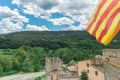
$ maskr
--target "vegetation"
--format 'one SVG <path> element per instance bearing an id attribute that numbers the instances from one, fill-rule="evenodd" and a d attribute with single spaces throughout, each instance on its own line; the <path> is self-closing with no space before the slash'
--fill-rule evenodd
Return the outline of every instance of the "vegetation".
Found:
<path id="1" fill-rule="evenodd" d="M 88 76 L 87 72 L 84 71 L 81 73 L 80 80 L 88 80 Z"/>
<path id="2" fill-rule="evenodd" d="M 20 32 L 2 35 L 0 35 L 0 75 L 2 75 L 2 73 L 12 72 L 12 70 L 14 74 L 14 70 L 16 72 L 22 71 L 23 72 L 30 72 L 39 71 L 43 69 L 45 69 L 45 58 L 48 57 L 59 57 L 63 62 L 64 63 L 70 65 L 75 64 L 75 62 L 82 60 L 90 59 L 94 57 L 95 55 L 100 54 L 101 56 L 102 52 L 102 49 L 109 48 L 120 48 L 120 35 L 119 35 L 114 39 L 112 43 L 107 46 L 105 46 L 97 42 L 94 37 L 93 37 L 86 32 L 84 31 L 69 31 L 63 32 L 65 31 L 57 32 L 48 32 L 50 31 L 44 32 L 33 32 L 29 31 L 27 32 Z"/>
<path id="3" fill-rule="evenodd" d="M 76 61 L 72 60 L 68 63 L 68 66 L 71 66 L 76 65 Z"/>
<path id="4" fill-rule="evenodd" d="M 47 50 L 43 48 L 39 47 L 32 47 L 26 46 L 22 46 L 19 48 L 14 50 L 12 49 L 11 48 L 9 52 L 3 52 L 7 50 L 5 50 L 1 53 L 3 54 L 0 54 L 0 72 L 5 72 L 9 71 L 14 70 L 25 72 L 31 72 L 43 70 L 45 67 L 45 58 L 48 57 L 60 57 L 62 59 L 63 63 L 70 65 L 75 64 L 75 62 L 81 60 L 88 59 L 90 58 L 89 55 L 90 57 L 89 53 L 83 54 L 84 52 L 83 53 L 80 49 L 70 48 L 72 49 L 66 48 L 62 48 L 55 50 Z M 68 55 L 69 53 L 69 57 Z"/>
<path id="5" fill-rule="evenodd" d="M 40 77 L 39 77 L 34 80 L 46 80 L 46 76 L 45 75 Z"/>
<path id="6" fill-rule="evenodd" d="M 10 48 L 15 49 L 19 48 L 21 46 L 25 45 L 33 47 L 43 47 L 47 49 L 51 49 L 53 50 L 61 48 L 75 48 L 90 49 L 94 50 L 100 48 L 98 49 L 109 48 L 120 48 L 120 34 L 115 38 L 111 44 L 107 46 L 103 46 L 103 45 L 98 43 L 95 39 L 95 38 L 90 35 L 85 31 L 52 31 L 54 32 L 48 31 L 44 31 L 46 32 L 42 31 L 43 32 L 38 31 L 26 31 L 24 32 L 20 32 L 12 33 L 8 34 L 0 35 L 0 47 L 1 49 L 5 49 L 6 47 L 6 49 Z"/>
<path id="7" fill-rule="evenodd" d="M 11 71 L 4 72 L 0 72 L 0 77 L 3 76 L 14 74 L 19 72 L 15 70 L 9 70 Z"/>

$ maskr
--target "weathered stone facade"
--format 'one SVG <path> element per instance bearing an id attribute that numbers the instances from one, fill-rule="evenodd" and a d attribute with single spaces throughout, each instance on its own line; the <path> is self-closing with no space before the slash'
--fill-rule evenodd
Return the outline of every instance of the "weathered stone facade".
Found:
<path id="1" fill-rule="evenodd" d="M 105 80 L 120 80 L 120 49 L 106 49 L 104 50 L 103 51 L 103 56 L 106 57 L 107 57 L 105 61 L 104 62 L 104 68 Z"/>
<path id="2" fill-rule="evenodd" d="M 51 75 L 48 74 L 51 73 L 53 71 L 61 71 L 61 66 L 62 64 L 60 59 L 58 58 L 46 58 L 46 80 L 53 80 L 53 76 L 52 78 Z"/>
<path id="3" fill-rule="evenodd" d="M 102 56 L 98 55 L 97 55 L 91 60 L 91 65 L 97 66 L 100 67 L 98 66 L 103 66 L 103 61 Z"/>
<path id="4" fill-rule="evenodd" d="M 55 70 L 60 71 L 61 69 L 61 60 L 58 58 L 46 58 L 46 71 L 47 73 Z"/>
<path id="5" fill-rule="evenodd" d="M 104 49 L 103 52 L 103 56 L 106 57 L 120 57 L 120 49 Z"/>
<path id="6" fill-rule="evenodd" d="M 75 69 L 75 70 L 70 71 L 70 74 L 69 71 L 62 71 L 61 66 L 62 64 L 60 59 L 58 58 L 46 58 L 46 80 L 79 80 L 78 72 L 79 71 Z M 73 72 L 74 72 L 75 71 L 74 75 L 75 74 L 74 76 L 72 73 Z"/>
<path id="7" fill-rule="evenodd" d="M 104 62 L 104 68 L 105 76 L 105 80 L 120 80 L 120 67 L 115 66 L 115 65 L 108 62 Z"/>
<path id="8" fill-rule="evenodd" d="M 86 71 L 88 73 L 88 77 L 89 79 L 87 80 L 104 80 L 104 72 L 103 67 L 99 66 L 97 66 L 91 65 L 91 61 L 89 60 L 85 60 L 87 61 L 82 61 L 78 62 L 78 74 L 81 75 L 81 72 Z"/>

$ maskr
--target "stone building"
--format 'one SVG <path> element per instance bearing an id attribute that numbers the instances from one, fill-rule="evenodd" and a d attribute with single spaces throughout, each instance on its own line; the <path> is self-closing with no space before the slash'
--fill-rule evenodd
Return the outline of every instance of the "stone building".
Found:
<path id="1" fill-rule="evenodd" d="M 62 65 L 61 67 L 62 64 L 60 59 L 58 58 L 46 58 L 46 80 L 79 80 L 78 71 L 78 70 L 75 65 L 75 67 L 72 66 L 68 67 L 68 71 L 64 71 L 61 69 Z"/>
<path id="2" fill-rule="evenodd" d="M 113 62 L 115 61 L 107 62 L 107 60 L 104 64 L 105 76 L 105 80 L 120 80 L 120 64 L 118 65 Z"/>
<path id="3" fill-rule="evenodd" d="M 80 77 L 79 76 L 75 76 L 74 74 L 74 76 L 68 75 L 60 75 L 58 80 L 80 80 Z"/>
<path id="4" fill-rule="evenodd" d="M 72 75 L 73 76 L 79 75 L 78 74 L 78 66 L 76 65 L 72 66 L 67 67 L 67 70 L 68 74 Z"/>
<path id="5" fill-rule="evenodd" d="M 58 58 L 46 58 L 46 73 L 48 73 L 54 71 L 61 71 L 61 66 L 62 64 L 60 59 Z"/>
<path id="6" fill-rule="evenodd" d="M 99 55 L 96 55 L 91 61 L 91 65 L 97 66 L 100 67 L 98 66 L 103 66 L 103 56 Z"/>
<path id="7" fill-rule="evenodd" d="M 95 56 L 93 60 L 82 61 L 78 62 L 78 74 L 80 75 L 83 70 L 87 72 L 88 72 L 89 80 L 120 80 L 120 49 L 104 49 L 103 52 L 103 56 L 98 55 L 96 56 Z"/>
<path id="8" fill-rule="evenodd" d="M 62 63 L 61 63 L 61 60 L 59 58 L 46 58 L 46 80 L 55 80 L 57 78 L 57 75 L 58 73 L 57 72 L 60 72 L 61 71 L 61 65 Z M 56 74 L 57 73 L 57 74 Z"/>
<path id="9" fill-rule="evenodd" d="M 105 76 L 105 80 L 120 80 L 120 50 L 116 49 L 105 49 L 107 50 L 103 50 L 103 54 L 104 52 L 103 56 L 104 54 L 107 58 L 104 62 L 104 69 L 105 73 L 104 71 Z"/>
<path id="10" fill-rule="evenodd" d="M 78 64 L 78 75 L 81 75 L 81 72 L 86 71 L 88 73 L 88 77 L 89 79 L 87 80 L 104 80 L 104 71 L 103 66 L 100 65 L 99 67 L 98 65 L 96 66 L 92 64 L 91 65 L 91 60 L 87 60 L 85 61 L 79 61 Z M 97 62 L 97 64 L 98 64 L 98 63 Z"/>
<path id="11" fill-rule="evenodd" d="M 71 66 L 67 67 L 67 73 L 66 71 L 62 71 L 61 67 L 62 65 L 61 60 L 58 58 L 46 58 L 46 71 L 47 79 L 45 80 L 80 80 L 80 79 L 79 75 L 80 76 L 82 71 L 86 71 L 88 74 L 89 80 L 120 80 L 120 49 L 104 49 L 103 52 L 103 56 L 97 55 L 93 60 L 79 61 L 77 65 L 73 66 Z"/>
<path id="12" fill-rule="evenodd" d="M 104 49 L 103 52 L 103 56 L 106 57 L 120 57 L 120 49 Z"/>

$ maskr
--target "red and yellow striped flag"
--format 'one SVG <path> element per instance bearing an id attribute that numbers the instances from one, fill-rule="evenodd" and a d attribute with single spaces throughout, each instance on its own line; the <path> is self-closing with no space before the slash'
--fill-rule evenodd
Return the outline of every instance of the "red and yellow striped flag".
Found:
<path id="1" fill-rule="evenodd" d="M 99 0 L 99 3 L 94 12 L 88 23 L 87 27 L 87 31 L 91 34 L 96 37 L 97 40 L 105 45 L 109 44 L 116 35 L 120 30 L 120 0 Z"/>

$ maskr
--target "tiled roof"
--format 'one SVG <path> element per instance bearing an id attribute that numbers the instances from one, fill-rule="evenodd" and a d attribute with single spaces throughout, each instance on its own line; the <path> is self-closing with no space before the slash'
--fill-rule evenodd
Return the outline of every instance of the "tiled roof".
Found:
<path id="1" fill-rule="evenodd" d="M 78 70 L 77 66 L 70 66 L 66 68 L 70 71 L 78 71 Z"/>
<path id="2" fill-rule="evenodd" d="M 61 78 L 80 78 L 79 76 L 75 76 L 71 75 L 73 76 L 69 75 L 60 75 Z"/>
<path id="3" fill-rule="evenodd" d="M 107 60 L 104 61 L 108 63 L 109 63 L 114 66 L 120 68 L 120 58 L 110 58 Z"/>

